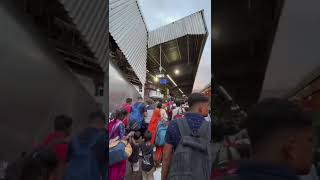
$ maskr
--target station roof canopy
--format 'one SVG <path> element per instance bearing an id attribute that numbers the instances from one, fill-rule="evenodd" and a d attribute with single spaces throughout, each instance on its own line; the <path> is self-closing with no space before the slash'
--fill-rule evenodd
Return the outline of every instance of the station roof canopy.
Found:
<path id="1" fill-rule="evenodd" d="M 319 33 L 320 29 L 319 18 L 312 18 L 320 16 L 320 11 L 316 8 L 320 6 L 320 1 L 310 1 L 307 2 L 296 0 L 285 1 L 282 14 L 280 19 L 279 26 L 275 39 L 269 62 L 263 87 L 260 98 L 272 97 L 291 98 L 295 96 L 302 97 L 312 94 L 320 89 L 320 85 L 319 81 L 320 77 L 320 57 L 319 44 L 320 38 Z"/>
<path id="2" fill-rule="evenodd" d="M 108 5 L 109 5 L 107 1 L 93 0 L 89 1 L 85 0 L 58 0 L 64 8 L 67 13 L 71 23 L 63 21 L 59 19 L 55 18 L 56 23 L 63 24 L 65 29 L 70 29 L 74 32 L 78 32 L 87 47 L 93 54 L 94 58 L 93 62 L 99 64 L 103 71 L 107 72 L 108 62 L 108 45 L 109 37 L 107 29 L 108 29 Z M 60 43 L 60 46 L 66 46 L 67 43 Z M 69 53 L 73 53 L 68 48 Z M 80 57 L 87 60 L 88 58 Z M 52 6 L 50 11 L 52 14 Z M 79 53 L 74 53 L 78 56 Z"/>
<path id="3" fill-rule="evenodd" d="M 167 25 L 154 30 L 148 33 L 147 68 L 150 74 L 155 75 L 159 73 L 160 62 L 163 69 L 162 73 L 168 74 L 178 87 L 171 83 L 174 92 L 178 92 L 179 88 L 185 95 L 191 94 L 192 90 L 202 53 L 208 36 L 208 32 L 204 17 L 203 10 L 202 10 Z M 178 69 L 179 73 L 175 73 Z"/>

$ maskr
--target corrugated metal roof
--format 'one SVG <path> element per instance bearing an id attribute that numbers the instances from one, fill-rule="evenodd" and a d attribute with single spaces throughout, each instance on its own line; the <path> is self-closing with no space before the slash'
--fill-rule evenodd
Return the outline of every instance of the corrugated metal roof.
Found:
<path id="1" fill-rule="evenodd" d="M 146 80 L 146 70 L 147 50 L 148 34 L 147 29 L 140 10 L 137 0 L 109 0 L 109 31 L 112 36 L 123 53 L 136 74 L 143 85 Z"/>
<path id="2" fill-rule="evenodd" d="M 204 17 L 203 10 L 200 11 L 195 13 L 172 23 L 149 32 L 148 47 L 150 48 L 154 46 L 177 38 L 182 37 L 186 35 L 195 35 L 206 34 L 208 33 Z"/>
<path id="3" fill-rule="evenodd" d="M 68 12 L 69 15 L 72 19 L 77 28 L 90 49 L 94 54 L 102 68 L 105 72 L 107 70 L 108 62 L 108 53 L 107 53 L 109 41 L 108 26 L 108 5 L 109 5 L 107 0 L 58 0 L 64 7 Z"/>

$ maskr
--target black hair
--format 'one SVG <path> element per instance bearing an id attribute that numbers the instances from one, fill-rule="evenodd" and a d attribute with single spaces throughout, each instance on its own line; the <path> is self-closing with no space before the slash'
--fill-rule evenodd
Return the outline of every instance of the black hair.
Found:
<path id="1" fill-rule="evenodd" d="M 89 114 L 88 119 L 90 124 L 91 123 L 96 122 L 98 120 L 104 122 L 106 122 L 106 117 L 105 113 L 104 113 L 100 111 L 96 111 L 98 112 L 93 112 Z"/>
<path id="2" fill-rule="evenodd" d="M 158 103 L 157 106 L 157 108 L 161 109 L 162 107 L 162 103 Z"/>
<path id="3" fill-rule="evenodd" d="M 248 134 L 252 144 L 254 146 L 258 144 L 263 144 L 266 140 L 266 138 L 270 137 L 276 133 L 282 131 L 290 130 L 291 129 L 296 130 L 301 129 L 307 127 L 312 127 L 312 123 L 311 118 L 307 116 L 307 114 L 302 111 L 302 109 L 293 103 L 287 100 L 274 98 L 269 98 L 263 100 L 254 107 L 249 111 L 248 116 L 245 123 L 246 123 Z"/>
<path id="4" fill-rule="evenodd" d="M 151 141 L 152 137 L 152 136 L 151 132 L 147 131 L 146 131 L 144 135 L 144 139 L 146 143 L 147 142 Z"/>
<path id="5" fill-rule="evenodd" d="M 133 138 L 136 140 L 138 140 L 141 136 L 141 132 L 140 131 L 136 131 L 134 134 Z"/>
<path id="6" fill-rule="evenodd" d="M 176 101 L 175 103 L 177 107 L 181 106 L 181 102 L 180 101 Z"/>
<path id="7" fill-rule="evenodd" d="M 187 102 L 188 102 L 189 107 L 193 107 L 195 105 L 199 103 L 208 102 L 209 102 L 209 98 L 200 93 L 192 93 L 188 98 Z"/>
<path id="8" fill-rule="evenodd" d="M 56 118 L 54 120 L 54 129 L 57 131 L 63 131 L 71 127 L 72 125 L 72 121 L 73 121 L 71 117 L 64 115 L 58 115 L 60 116 L 56 116 Z"/>
<path id="9" fill-rule="evenodd" d="M 123 109 L 125 108 L 120 108 L 119 111 L 119 113 L 117 117 L 118 119 L 122 120 L 126 117 L 128 113 L 127 110 Z"/>
<path id="10" fill-rule="evenodd" d="M 27 155 L 24 157 L 22 157 L 15 162 L 9 166 L 6 172 L 7 179 L 27 180 L 31 180 L 42 179 L 48 180 L 51 175 L 53 175 L 54 171 L 57 169 L 58 165 L 58 160 L 56 156 L 53 151 L 47 148 L 40 148 L 36 150 L 35 150 L 31 153 Z"/>
<path id="11" fill-rule="evenodd" d="M 126 103 L 132 103 L 132 98 L 127 98 L 126 101 Z"/>
<path id="12" fill-rule="evenodd" d="M 136 99 L 138 100 L 142 100 L 144 99 L 140 96 Z"/>

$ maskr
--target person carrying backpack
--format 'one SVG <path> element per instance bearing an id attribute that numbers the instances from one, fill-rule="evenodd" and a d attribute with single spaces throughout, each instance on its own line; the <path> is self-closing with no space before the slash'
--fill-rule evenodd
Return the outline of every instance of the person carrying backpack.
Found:
<path id="1" fill-rule="evenodd" d="M 65 176 L 64 180 L 107 180 L 108 156 L 108 136 L 105 130 L 106 115 L 102 112 L 94 112 L 89 115 L 88 122 L 88 126 L 78 135 L 72 140 L 69 146 L 67 158 L 67 164 Z"/>
<path id="2" fill-rule="evenodd" d="M 152 144 L 154 144 L 156 136 L 157 128 L 158 124 L 161 119 L 161 112 L 160 112 L 162 107 L 162 103 L 158 103 L 156 108 L 153 112 L 148 128 L 148 131 L 152 134 L 151 143 Z"/>
<path id="3" fill-rule="evenodd" d="M 175 120 L 171 121 L 168 128 L 165 138 L 165 144 L 163 152 L 162 180 L 191 180 L 195 179 L 208 180 L 210 179 L 211 163 L 209 152 L 209 145 L 211 138 L 211 127 L 209 122 L 205 121 L 204 117 L 208 116 L 209 106 L 209 98 L 199 93 L 192 93 L 187 100 L 190 107 L 190 111 L 186 113 L 183 119 Z"/>
<path id="4" fill-rule="evenodd" d="M 147 131 L 145 134 L 144 138 L 144 142 L 141 146 L 142 156 L 142 174 L 143 180 L 154 180 L 154 176 L 153 174 L 155 170 L 154 165 L 154 145 L 150 142 L 152 135 L 151 133 Z"/>
<path id="5" fill-rule="evenodd" d="M 138 101 L 131 106 L 131 111 L 129 121 L 129 125 L 131 130 L 140 131 L 143 135 L 144 133 L 142 129 L 143 121 L 143 120 L 145 116 L 145 105 L 142 97 L 138 97 Z"/>

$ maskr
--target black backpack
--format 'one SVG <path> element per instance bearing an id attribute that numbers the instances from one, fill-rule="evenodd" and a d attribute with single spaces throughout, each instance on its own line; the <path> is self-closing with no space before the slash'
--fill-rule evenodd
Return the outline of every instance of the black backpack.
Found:
<path id="1" fill-rule="evenodd" d="M 154 166 L 153 151 L 154 146 L 153 145 L 149 146 L 145 144 L 144 143 L 141 147 L 142 155 L 142 170 L 146 172 L 148 172 L 152 170 Z"/>
<path id="2" fill-rule="evenodd" d="M 187 124 L 187 119 L 183 118 L 177 120 L 179 130 L 181 135 L 181 139 L 174 153 L 170 166 L 170 170 L 168 180 L 196 180 L 194 179 L 203 180 L 209 180 L 211 176 L 211 161 L 209 153 L 209 145 L 211 137 L 211 127 L 209 122 L 203 120 L 201 127 L 197 132 L 193 132 L 190 128 L 188 122 Z"/>

